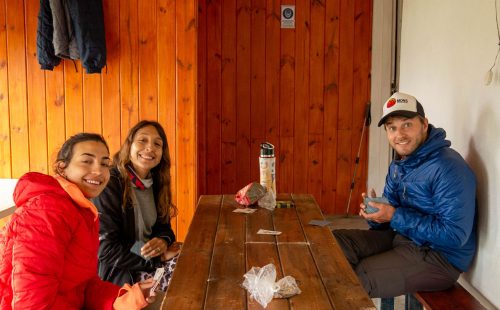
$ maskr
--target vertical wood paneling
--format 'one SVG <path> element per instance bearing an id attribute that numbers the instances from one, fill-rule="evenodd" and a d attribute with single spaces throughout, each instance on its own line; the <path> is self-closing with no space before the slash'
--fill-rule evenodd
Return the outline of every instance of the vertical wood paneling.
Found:
<path id="1" fill-rule="evenodd" d="M 7 1 L 6 10 L 7 45 L 8 61 L 8 83 L 10 132 L 11 148 L 11 165 L 12 177 L 17 178 L 29 169 L 30 164 L 29 159 L 29 142 L 27 101 L 26 76 L 26 66 L 24 14 L 24 1 Z"/>
<path id="2" fill-rule="evenodd" d="M 252 180 L 259 180 L 259 169 L 258 160 L 260 143 L 265 142 L 266 131 L 265 120 L 262 116 L 266 114 L 265 89 L 265 66 L 261 64 L 265 56 L 266 47 L 265 42 L 266 34 L 265 30 L 266 24 L 265 18 L 266 8 L 266 0 L 252 0 L 251 23 L 251 56 L 251 93 L 250 110 L 251 130 L 250 135 L 251 141 L 250 164 L 250 176 Z"/>
<path id="3" fill-rule="evenodd" d="M 37 16 L 39 5 L 38 1 L 25 1 L 26 37 L 26 47 L 27 79 L 27 93 L 29 138 L 30 170 L 33 170 L 47 173 L 48 165 L 46 152 L 39 151 L 47 149 L 47 140 L 45 94 L 45 81 L 44 74 L 39 68 L 36 56 L 36 40 Z"/>
<path id="4" fill-rule="evenodd" d="M 325 4 L 326 0 L 318 0 L 311 3 L 311 18 L 310 22 L 311 28 L 310 53 L 310 87 L 309 120 L 310 118 L 309 131 L 310 134 L 323 134 L 323 114 L 324 110 L 323 101 L 324 79 L 324 39 L 325 31 Z"/>
<path id="5" fill-rule="evenodd" d="M 156 16 L 157 10 L 156 0 L 150 0 L 146 1 L 138 1 L 138 22 L 140 26 L 139 35 L 139 111 L 139 115 L 140 119 L 158 120 L 158 97 L 157 90 L 158 85 L 157 81 L 158 77 L 157 44 L 157 20 Z"/>
<path id="6" fill-rule="evenodd" d="M 208 184 L 218 191 L 233 192 L 258 177 L 258 145 L 265 139 L 276 145 L 278 192 L 307 191 L 313 193 L 326 213 L 344 213 L 360 134 L 364 105 L 369 97 L 370 48 L 371 44 L 371 1 L 326 0 L 314 1 L 299 0 L 282 2 L 296 4 L 296 29 L 280 29 L 280 1 L 248 0 L 187 1 L 165 0 L 146 1 L 130 0 L 103 0 L 109 65 L 101 75 L 87 76 L 77 61 L 78 73 L 72 62 L 65 61 L 52 72 L 39 72 L 33 57 L 34 19 L 32 13 L 38 3 L 10 0 L 0 1 L 0 25 L 5 22 L 6 28 L 0 27 L 0 113 L 9 117 L 1 116 L 0 135 L 0 172 L 2 177 L 18 176 L 32 168 L 42 170 L 52 162 L 54 153 L 68 135 L 84 130 L 103 132 L 114 152 L 129 129 L 141 118 L 158 118 L 166 130 L 173 162 L 174 200 L 179 208 L 179 216 L 176 223 L 178 236 L 182 241 L 193 214 L 198 186 L 201 193 L 207 193 Z M 365 136 L 356 184 L 363 184 L 366 174 L 366 140 Z M 34 134 L 46 127 L 46 141 L 36 141 Z M 220 155 L 213 157 L 208 155 L 208 148 Z M 39 151 L 45 155 L 34 160 Z M 352 197 L 360 195 L 357 187 Z M 208 5 L 214 9 L 208 14 Z M 46 124 L 39 122 L 45 116 Z"/>
<path id="7" fill-rule="evenodd" d="M 337 174 L 337 138 L 338 116 L 339 99 L 338 95 L 339 75 L 339 10 L 340 0 L 332 0 L 326 2 L 325 30 L 325 74 L 324 79 L 325 83 L 324 90 L 324 128 L 323 171 L 322 193 L 323 211 L 330 214 L 335 212 L 335 207 L 337 186 L 336 182 Z"/>
<path id="8" fill-rule="evenodd" d="M 293 161 L 294 163 L 293 142 L 295 117 L 294 110 L 295 99 L 293 95 L 295 87 L 295 29 L 281 29 L 281 43 L 280 66 L 280 100 L 279 109 L 280 142 L 277 151 L 279 158 L 279 169 L 277 172 L 277 186 L 280 192 L 284 192 L 289 193 L 293 191 L 293 182 L 288 182 L 293 179 Z M 295 1 L 288 1 L 282 4 L 295 4 Z M 297 115 L 298 119 L 303 119 L 304 115 Z"/>
<path id="9" fill-rule="evenodd" d="M 338 139 L 337 150 L 337 191 L 335 207 L 336 213 L 340 213 L 345 212 L 352 175 L 353 168 L 351 154 L 352 145 L 356 143 L 351 140 L 351 134 L 353 98 L 353 65 L 354 43 L 354 2 L 349 0 L 340 0 L 340 28 L 339 47 L 340 51 L 339 58 L 339 81 L 343 81 L 339 85 L 338 133 L 337 134 Z"/>
<path id="10" fill-rule="evenodd" d="M 309 117 L 304 117 L 309 115 L 310 65 L 310 53 L 311 27 L 310 2 L 306 0 L 296 0 L 296 30 L 295 53 L 295 80 L 296 84 L 295 91 L 295 114 L 300 117 L 300 121 L 294 121 L 294 153 L 293 170 L 301 173 L 293 173 L 293 192 L 304 193 L 308 193 L 308 171 L 309 165 L 308 156 L 309 140 L 308 136 L 309 128 Z"/>
<path id="11" fill-rule="evenodd" d="M 250 143 L 251 135 L 251 125 L 250 121 L 251 115 L 251 57 L 251 0 L 241 0 L 237 2 L 237 26 L 237 43 L 236 47 L 237 55 L 237 72 L 236 81 L 237 97 L 236 122 L 237 138 L 236 145 L 237 163 L 236 167 L 237 183 L 236 185 L 241 188 L 251 180 L 251 174 L 250 170 L 251 160 L 251 147 Z"/>
<path id="12" fill-rule="evenodd" d="M 323 159 L 322 155 L 323 145 L 323 135 L 319 134 L 309 134 L 308 156 L 309 160 L 308 177 L 308 193 L 313 194 L 319 205 L 322 201 L 322 192 L 323 170 Z"/>
<path id="13" fill-rule="evenodd" d="M 163 126 L 166 132 L 168 142 L 171 161 L 171 181 L 174 186 L 177 182 L 177 155 L 176 151 L 177 147 L 176 138 L 176 76 L 175 72 L 176 68 L 176 49 L 175 44 L 157 44 L 158 52 L 157 51 L 158 62 L 158 120 Z M 175 0 L 158 0 L 157 14 L 158 18 L 158 25 L 157 38 L 158 42 L 175 42 L 176 38 L 175 7 Z M 172 190 L 172 200 L 177 206 L 177 191 Z M 177 229 L 177 217 L 170 222 L 174 231 Z"/>
<path id="14" fill-rule="evenodd" d="M 7 39 L 6 16 L 6 6 L 4 0 L 0 0 L 0 175 L 7 178 L 11 178 L 11 161 L 10 138 L 9 102 L 8 83 L 8 74 Z"/>
<path id="15" fill-rule="evenodd" d="M 79 62 L 75 64 L 69 61 L 63 62 L 65 79 L 64 80 L 65 98 L 66 138 L 83 131 L 84 127 L 83 102 L 82 77 L 83 79 L 82 71 L 84 70 Z"/>
<path id="16" fill-rule="evenodd" d="M 198 55 L 197 82 L 197 125 L 199 129 L 203 128 L 203 130 L 197 130 L 197 142 L 198 162 L 197 169 L 201 174 L 197 181 L 198 187 L 200 193 L 207 193 L 208 174 L 207 163 L 207 109 L 206 105 L 207 99 L 207 63 L 206 54 L 207 36 L 206 38 L 207 27 L 206 0 L 198 0 L 198 22 L 197 51 Z"/>
<path id="17" fill-rule="evenodd" d="M 207 78 L 207 98 L 206 100 L 207 108 L 207 175 L 210 181 L 207 184 L 207 189 L 211 192 L 221 192 L 221 103 L 221 0 L 214 0 L 206 2 L 207 22 L 207 47 L 206 51 L 207 63 L 207 72 L 211 72 L 215 73 Z"/>
<path id="18" fill-rule="evenodd" d="M 138 20 L 138 0 L 120 0 L 120 87 L 121 115 L 121 135 L 125 138 L 129 129 L 135 125 L 139 119 L 139 100 L 138 91 L 139 81 L 138 36 L 139 29 Z"/>
<path id="19" fill-rule="evenodd" d="M 217 85 L 221 74 L 221 119 L 213 117 L 213 113 L 201 114 L 214 120 L 208 124 L 198 123 L 207 133 L 207 145 L 222 151 L 220 159 L 200 152 L 199 162 L 212 162 L 211 167 L 220 166 L 220 187 L 213 168 L 198 166 L 200 183 L 217 182 L 201 193 L 233 193 L 242 186 L 252 181 L 258 181 L 257 155 L 262 135 L 276 146 L 277 160 L 277 192 L 301 192 L 313 194 L 325 213 L 341 213 L 345 211 L 354 164 L 355 149 L 359 143 L 359 113 L 370 96 L 369 91 L 371 12 L 371 1 L 329 0 L 297 0 L 277 1 L 245 0 L 223 0 L 221 13 L 222 71 L 211 64 L 209 59 L 200 59 L 200 66 L 207 60 L 206 70 L 199 76 L 201 85 Z M 282 4 L 296 4 L 296 29 L 280 29 L 280 10 Z M 214 107 L 211 102 L 219 95 L 208 86 L 207 93 L 199 93 L 198 107 L 219 112 L 219 100 Z M 200 28 L 200 33 L 218 28 L 218 22 L 200 10 Z M 361 158 L 356 183 L 363 183 L 366 178 L 366 158 Z M 205 41 L 198 40 L 199 49 L 209 51 L 215 41 L 209 38 Z M 232 54 L 236 53 L 236 72 L 233 80 Z M 353 195 L 355 203 L 359 200 L 359 189 L 355 188 Z M 236 147 L 233 153 L 233 126 L 237 127 L 234 143 Z M 220 139 L 209 131 L 217 131 L 221 127 Z M 232 22 L 234 7 L 236 1 L 236 21 Z M 366 152 L 366 136 L 361 151 Z M 265 21 L 259 13 L 265 9 Z M 233 188 L 230 182 L 235 182 L 239 187 Z M 237 162 L 235 172 L 232 163 Z M 232 100 L 234 90 L 237 98 Z"/>
<path id="20" fill-rule="evenodd" d="M 114 154 L 119 148 L 122 142 L 121 135 L 120 121 L 121 117 L 120 108 L 120 35 L 120 3 L 115 3 L 111 0 L 103 0 L 103 6 L 106 36 L 107 54 L 107 65 L 104 69 L 101 75 L 102 87 L 102 114 L 104 118 L 102 122 L 102 133 L 109 146 L 111 154 Z"/>
<path id="21" fill-rule="evenodd" d="M 237 160 L 236 147 L 236 109 L 237 105 L 236 88 L 236 0 L 222 0 L 221 10 L 222 8 L 221 25 L 222 29 L 221 42 L 222 60 L 221 85 L 225 85 L 221 89 L 221 166 L 221 192 L 226 192 L 231 193 L 238 190 L 236 183 L 237 178 L 236 169 Z"/>
<path id="22" fill-rule="evenodd" d="M 87 132 L 102 133 L 102 111 L 101 109 L 102 105 L 101 80 L 101 76 L 97 74 L 84 74 L 83 77 L 83 120 L 84 122 L 83 131 Z"/>
<path id="23" fill-rule="evenodd" d="M 177 1 L 176 11 L 177 47 L 177 70 L 176 68 L 178 114 L 177 119 L 178 129 L 176 133 L 177 147 L 177 197 L 178 205 L 183 207 L 179 215 L 177 222 L 179 226 L 177 234 L 181 241 L 184 239 L 191 220 L 193 216 L 197 200 L 196 197 L 197 192 L 196 187 L 196 133 L 196 94 L 197 52 L 193 45 L 197 38 L 196 24 L 197 8 L 197 1 L 193 0 Z"/>
<path id="24" fill-rule="evenodd" d="M 325 10 L 326 0 L 312 1 L 311 8 L 311 28 L 310 63 L 310 87 L 309 110 L 309 137 L 308 178 L 308 193 L 313 194 L 319 205 L 322 205 L 321 192 L 322 185 L 323 163 L 322 157 L 323 139 L 324 97 L 324 60 Z"/>
<path id="25" fill-rule="evenodd" d="M 46 96 L 47 118 L 47 155 L 49 162 L 49 166 L 55 161 L 58 150 L 66 138 L 65 127 L 66 129 L 65 112 L 64 78 L 64 67 L 60 64 L 52 71 L 48 71 L 45 73 L 46 79 Z M 49 172 L 52 172 L 52 167 L 49 167 Z"/>
<path id="26" fill-rule="evenodd" d="M 364 118 L 366 110 L 366 105 L 370 97 L 370 92 L 371 42 L 371 36 L 372 10 L 370 1 L 355 0 L 355 7 L 354 41 L 358 42 L 357 47 L 354 52 L 354 71 L 353 108 L 352 141 L 358 144 L 352 148 L 351 158 L 356 158 L 359 146 L 361 145 L 361 150 L 360 157 L 366 160 L 360 160 L 356 171 L 355 186 L 353 190 L 353 195 L 355 198 L 353 202 L 353 208 L 355 212 L 359 210 L 360 198 L 361 193 L 367 190 L 365 184 L 361 181 L 366 180 L 367 164 L 368 128 L 366 128 Z M 363 128 L 365 128 L 363 141 L 360 141 Z M 368 83 L 363 81 L 369 81 Z"/>
<path id="27" fill-rule="evenodd" d="M 265 44 L 266 48 L 265 55 L 266 82 L 265 86 L 266 92 L 266 111 L 265 116 L 260 116 L 265 118 L 266 141 L 270 142 L 277 148 L 279 148 L 279 115 L 280 93 L 280 40 L 281 36 L 280 25 L 280 5 L 279 1 L 267 1 L 266 22 L 266 31 Z M 280 169 L 279 156 L 276 160 L 276 172 Z M 282 189 L 277 189 L 278 193 Z"/>
<path id="28" fill-rule="evenodd" d="M 66 138 L 83 130 L 102 133 L 109 143 L 112 154 L 118 150 L 130 127 L 136 124 L 139 119 L 158 119 L 166 131 L 172 162 L 173 201 L 179 207 L 179 220 L 174 219 L 172 223 L 179 240 L 183 239 L 191 220 L 197 199 L 196 166 L 197 73 L 197 1 L 160 0 L 150 1 L 126 0 L 103 0 L 107 55 L 107 65 L 100 74 L 86 74 L 79 61 L 64 61 L 52 71 L 42 71 L 37 63 L 36 52 L 37 18 L 39 6 L 39 1 L 0 0 L 0 178 L 18 177 L 29 170 L 52 173 L 51 165 L 59 148 Z"/>

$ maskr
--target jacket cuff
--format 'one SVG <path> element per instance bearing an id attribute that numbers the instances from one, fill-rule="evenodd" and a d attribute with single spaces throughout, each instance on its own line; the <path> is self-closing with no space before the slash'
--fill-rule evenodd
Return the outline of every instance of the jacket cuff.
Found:
<path id="1" fill-rule="evenodd" d="M 88 74 L 101 73 L 102 68 L 92 67 L 85 67 L 87 75 Z"/>
<path id="2" fill-rule="evenodd" d="M 41 64 L 40 66 L 42 70 L 48 70 L 52 71 L 54 68 L 54 66 L 53 65 L 45 64 Z"/>
<path id="3" fill-rule="evenodd" d="M 140 288 L 138 282 L 132 286 L 126 284 L 121 288 L 115 301 L 113 305 L 113 309 L 118 310 L 141 309 L 148 305 L 148 304 Z"/>

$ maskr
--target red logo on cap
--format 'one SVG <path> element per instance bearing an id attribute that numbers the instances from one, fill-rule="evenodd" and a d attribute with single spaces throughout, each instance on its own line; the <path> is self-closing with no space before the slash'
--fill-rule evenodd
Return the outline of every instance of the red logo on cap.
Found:
<path id="1" fill-rule="evenodd" d="M 396 100 L 395 98 L 391 98 L 387 103 L 387 108 L 390 108 L 396 104 Z"/>

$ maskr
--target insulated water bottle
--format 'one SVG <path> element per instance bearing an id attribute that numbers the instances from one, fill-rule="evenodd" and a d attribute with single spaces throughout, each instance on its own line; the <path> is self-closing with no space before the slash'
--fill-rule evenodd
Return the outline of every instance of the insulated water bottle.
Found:
<path id="1" fill-rule="evenodd" d="M 260 155 L 259 159 L 260 173 L 260 184 L 273 194 L 274 198 L 276 197 L 276 190 L 275 167 L 275 158 L 274 147 L 271 143 L 265 142 L 260 145 Z"/>

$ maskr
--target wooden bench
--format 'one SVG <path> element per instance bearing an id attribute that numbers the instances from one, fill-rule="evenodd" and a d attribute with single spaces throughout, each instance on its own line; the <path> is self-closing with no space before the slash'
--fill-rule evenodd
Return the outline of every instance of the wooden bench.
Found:
<path id="1" fill-rule="evenodd" d="M 480 310 L 487 309 L 478 302 L 473 296 L 458 283 L 457 282 L 454 286 L 446 290 L 429 292 L 418 292 L 411 294 L 407 294 L 405 298 L 405 310 L 420 310 L 424 307 L 428 310 L 440 310 L 444 309 L 463 310 Z M 394 309 L 394 299 L 390 298 L 383 298 L 381 301 L 381 310 L 389 310 Z"/>
<path id="2" fill-rule="evenodd" d="M 413 294 L 413 297 L 417 299 L 427 310 L 439 309 L 453 309 L 457 310 L 461 309 L 468 310 L 475 310 L 486 309 L 466 290 L 458 283 L 455 283 L 455 285 L 447 290 L 431 292 L 417 292 Z"/>
<path id="3" fill-rule="evenodd" d="M 10 208 L 0 211 L 0 229 L 8 222 L 11 216 L 14 212 L 15 211 L 15 207 L 10 207 Z"/>

